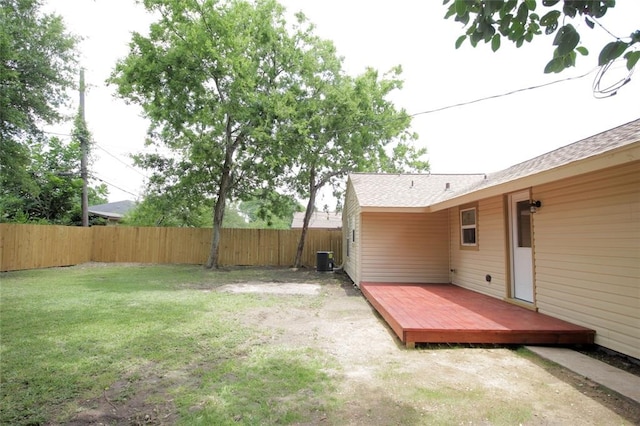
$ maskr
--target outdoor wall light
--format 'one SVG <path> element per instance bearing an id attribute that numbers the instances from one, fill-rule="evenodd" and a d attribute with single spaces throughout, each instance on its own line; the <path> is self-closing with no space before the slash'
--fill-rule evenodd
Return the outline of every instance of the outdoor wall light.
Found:
<path id="1" fill-rule="evenodd" d="M 530 206 L 530 212 L 532 213 L 536 213 L 538 208 L 540 208 L 542 204 L 541 201 L 537 200 L 538 201 L 531 201 Z"/>

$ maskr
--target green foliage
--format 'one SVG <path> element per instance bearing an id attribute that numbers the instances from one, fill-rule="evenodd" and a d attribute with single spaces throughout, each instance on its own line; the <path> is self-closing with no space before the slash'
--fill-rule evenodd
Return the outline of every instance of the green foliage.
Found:
<path id="1" fill-rule="evenodd" d="M 8 166 L 6 162 L 9 158 L 4 149 L 15 150 L 15 144 L 22 144 L 39 133 L 39 124 L 58 122 L 62 117 L 58 109 L 67 101 L 67 90 L 73 86 L 76 67 L 76 49 L 77 39 L 66 32 L 61 17 L 54 15 L 40 13 L 41 0 L 0 0 L 0 88 L 0 150 L 3 168 Z"/>
<path id="2" fill-rule="evenodd" d="M 40 13 L 42 2 L 37 0 L 0 0 L 0 221 L 33 222 L 64 224 L 74 224 L 76 205 L 79 201 L 81 182 L 77 177 L 79 157 L 79 147 L 76 142 L 66 144 L 56 138 L 48 139 L 43 136 L 40 127 L 43 123 L 55 123 L 64 119 L 59 110 L 68 100 L 68 89 L 73 88 L 76 68 L 77 39 L 66 32 L 61 16 Z M 100 193 L 93 190 L 94 197 Z"/>
<path id="3" fill-rule="evenodd" d="M 224 227 L 230 227 L 268 228 L 277 229 L 289 229 L 295 212 L 303 211 L 305 208 L 291 197 L 285 196 L 275 191 L 265 191 L 256 198 L 239 202 L 236 210 L 238 214 L 243 220 L 244 223 L 233 224 L 227 220 L 228 216 L 225 216 Z"/>
<path id="4" fill-rule="evenodd" d="M 163 194 L 147 194 L 143 200 L 137 204 L 135 208 L 124 217 L 120 224 L 134 226 L 152 226 L 175 227 L 212 227 L 211 210 L 204 202 L 193 204 L 181 197 L 179 192 L 169 191 Z"/>
<path id="5" fill-rule="evenodd" d="M 182 191 L 171 191 L 163 193 L 149 194 L 122 220 L 121 225 L 138 226 L 195 227 L 212 227 L 211 201 L 207 200 L 194 204 L 187 199 L 180 198 Z M 223 227 L 228 228 L 262 228 L 285 229 L 290 227 L 294 211 L 299 211 L 301 207 L 291 198 L 270 191 L 261 197 L 228 205 L 225 212 Z"/>
<path id="6" fill-rule="evenodd" d="M 49 140 L 33 144 L 32 151 L 28 153 L 29 163 L 25 166 L 23 178 L 11 183 L 7 181 L 0 191 L 0 220 L 12 222 L 37 222 L 57 224 L 73 224 L 73 210 L 79 204 L 82 185 L 78 172 L 80 149 L 78 143 L 73 142 L 66 144 L 56 137 Z"/>
<path id="7" fill-rule="evenodd" d="M 445 18 L 451 18 L 464 24 L 467 28 L 464 34 L 457 39 L 455 45 L 457 50 L 467 38 L 474 48 L 480 41 L 491 42 L 491 47 L 494 52 L 500 49 L 500 37 L 505 37 L 519 47 L 543 33 L 547 35 L 556 34 L 552 44 L 555 46 L 553 57 L 544 68 L 544 73 L 557 73 L 575 65 L 577 54 L 588 55 L 588 50 L 580 44 L 580 35 L 574 26 L 566 21 L 582 16 L 587 26 L 593 30 L 598 19 L 604 16 L 610 9 L 615 7 L 615 0 L 542 0 L 542 7 L 548 9 L 540 14 L 536 12 L 538 2 L 534 0 L 485 1 L 481 0 L 453 0 L 448 9 Z M 598 59 L 598 65 L 602 66 L 623 56 L 626 61 L 627 68 L 631 70 L 640 58 L 640 51 L 631 49 L 640 41 L 640 29 L 624 39 L 620 37 L 604 46 L 601 50 Z M 444 4 L 448 4 L 452 0 L 444 0 Z"/>
<path id="8" fill-rule="evenodd" d="M 283 143 L 289 173 L 283 175 L 283 182 L 301 198 L 307 198 L 306 217 L 314 210 L 316 196 L 321 187 L 330 186 L 337 198 L 342 198 L 341 192 L 345 177 L 348 173 L 362 171 L 382 171 L 393 172 L 428 169 L 428 162 L 420 160 L 427 150 L 417 149 L 412 145 L 417 136 L 409 131 L 410 117 L 404 110 L 397 110 L 391 101 L 387 99 L 390 93 L 402 87 L 401 68 L 397 66 L 381 77 L 376 70 L 369 68 L 356 77 L 345 75 L 342 70 L 342 61 L 337 57 L 333 44 L 319 39 L 307 32 L 307 44 L 312 47 L 300 58 L 309 70 L 302 75 L 296 94 L 297 107 L 292 116 L 292 125 L 280 127 L 280 139 Z M 294 265 L 299 266 L 309 221 L 305 220 Z"/>
<path id="9" fill-rule="evenodd" d="M 392 92 L 402 88 L 401 68 L 397 67 L 380 77 L 378 70 L 369 68 L 356 77 L 345 75 L 342 70 L 342 60 L 336 57 L 335 49 L 332 43 L 320 40 L 307 33 L 308 43 L 312 47 L 302 59 L 310 70 L 304 74 L 296 92 L 296 109 L 292 116 L 292 125 L 280 127 L 280 138 L 287 148 L 285 156 L 288 161 L 287 166 L 294 170 L 284 181 L 301 197 L 306 198 L 326 184 L 337 187 L 348 173 L 360 171 L 406 171 L 410 168 L 426 170 L 428 163 L 419 160 L 427 151 L 413 147 L 413 142 L 418 136 L 408 131 L 411 119 L 405 110 L 397 110 L 388 97 Z"/>
<path id="10" fill-rule="evenodd" d="M 2 176 L 2 185 L 0 189 L 0 221 L 25 223 L 30 222 L 67 225 L 82 225 L 81 195 L 82 191 L 82 180 L 80 173 L 81 146 L 78 138 L 83 137 L 90 142 L 91 136 L 79 114 L 75 120 L 72 140 L 67 143 L 56 137 L 48 138 L 40 138 L 28 144 L 9 144 L 13 149 L 17 150 L 21 165 L 18 173 L 8 173 Z M 101 204 L 105 202 L 108 193 L 106 185 L 102 184 L 94 187 L 88 187 L 89 204 Z M 101 224 L 101 219 L 94 219 L 91 224 Z"/>
<path id="11" fill-rule="evenodd" d="M 0 221 L 5 221 L 11 218 L 11 216 L 21 210 L 18 206 L 22 203 L 21 198 L 21 194 L 37 191 L 37 185 L 29 171 L 29 167 L 31 160 L 31 152 L 28 145 L 19 143 L 12 140 L 4 140 L 0 144 Z"/>

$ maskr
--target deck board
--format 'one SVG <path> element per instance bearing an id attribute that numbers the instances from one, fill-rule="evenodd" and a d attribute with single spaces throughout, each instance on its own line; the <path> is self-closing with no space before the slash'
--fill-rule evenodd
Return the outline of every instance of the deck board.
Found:
<path id="1" fill-rule="evenodd" d="M 361 283 L 360 287 L 364 295 L 390 326 L 403 343 L 409 346 L 419 343 L 446 343 L 555 344 L 593 344 L 595 334 L 593 330 L 555 318 L 485 295 L 450 284 L 411 284 Z"/>

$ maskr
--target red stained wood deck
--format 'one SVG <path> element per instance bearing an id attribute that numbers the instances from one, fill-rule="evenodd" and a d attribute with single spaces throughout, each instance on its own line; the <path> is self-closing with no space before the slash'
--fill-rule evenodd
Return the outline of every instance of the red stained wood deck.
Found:
<path id="1" fill-rule="evenodd" d="M 449 284 L 409 284 L 361 283 L 360 288 L 364 295 L 407 347 L 412 347 L 417 343 L 538 344 L 593 344 L 595 335 L 595 331 L 524 308 L 501 300 Z"/>

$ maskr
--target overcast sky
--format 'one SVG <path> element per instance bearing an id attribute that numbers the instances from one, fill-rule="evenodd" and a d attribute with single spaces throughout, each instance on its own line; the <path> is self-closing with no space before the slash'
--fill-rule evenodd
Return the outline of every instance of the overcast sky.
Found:
<path id="1" fill-rule="evenodd" d="M 404 88 L 392 97 L 396 105 L 414 116 L 412 127 L 420 136 L 418 144 L 427 148 L 432 173 L 464 173 L 493 172 L 640 117 L 640 72 L 614 96 L 606 99 L 596 99 L 591 92 L 595 72 L 583 77 L 438 112 L 432 110 L 580 76 L 595 69 L 599 49 L 613 38 L 601 29 L 590 30 L 581 20 L 573 21 L 591 55 L 578 58 L 578 66 L 559 74 L 545 75 L 542 71 L 552 54 L 551 37 L 542 37 L 518 50 L 503 40 L 502 49 L 494 54 L 488 45 L 481 44 L 475 50 L 467 43 L 456 51 L 454 42 L 462 32 L 461 24 L 443 18 L 447 8 L 438 0 L 373 0 L 367 1 L 327 0 L 281 1 L 291 13 L 302 10 L 316 26 L 316 34 L 334 42 L 348 72 L 353 75 L 361 73 L 368 65 L 383 72 L 396 65 L 403 66 Z M 114 89 L 103 84 L 118 59 L 125 56 L 132 31 L 146 32 L 151 19 L 133 0 L 49 0 L 46 9 L 62 15 L 69 31 L 85 38 L 80 47 L 89 90 L 86 96 L 86 118 L 96 144 L 93 173 L 111 185 L 109 200 L 137 199 L 143 192 L 144 171 L 133 169 L 128 154 L 142 151 L 147 123 L 140 116 L 140 109 L 113 97 Z M 600 22 L 615 35 L 626 37 L 637 27 L 640 5 L 638 1 L 620 1 Z M 626 72 L 622 64 L 609 74 L 609 79 L 617 79 Z M 71 123 L 65 128 L 52 129 L 66 134 L 71 131 Z M 331 201 L 320 199 L 318 205 Z"/>

